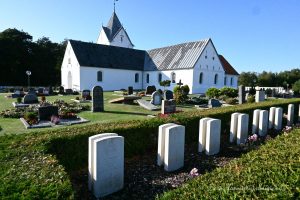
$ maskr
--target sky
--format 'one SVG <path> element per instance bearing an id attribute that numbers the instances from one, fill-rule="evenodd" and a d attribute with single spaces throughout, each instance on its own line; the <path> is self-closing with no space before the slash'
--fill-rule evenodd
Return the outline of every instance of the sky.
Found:
<path id="1" fill-rule="evenodd" d="M 266 71 L 278 72 L 295 68 L 300 68 L 300 0 L 294 0 L 174 0 L 118 0 L 116 4 L 116 13 L 127 32 L 136 49 L 147 50 L 187 42 L 211 38 L 218 52 L 224 56 L 238 72 L 249 71 L 259 72 Z M 8 28 L 16 28 L 29 33 L 36 40 L 44 36 L 55 42 L 60 42 L 66 39 L 71 39 L 89 42 L 96 42 L 101 26 L 106 25 L 113 11 L 113 0 L 0 0 L 0 32 Z"/>

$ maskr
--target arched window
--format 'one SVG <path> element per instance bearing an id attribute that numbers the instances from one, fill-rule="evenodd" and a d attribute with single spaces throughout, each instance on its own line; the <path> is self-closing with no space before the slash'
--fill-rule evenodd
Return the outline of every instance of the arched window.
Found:
<path id="1" fill-rule="evenodd" d="M 230 82 L 231 87 L 233 84 L 233 77 L 231 77 Z"/>
<path id="2" fill-rule="evenodd" d="M 97 74 L 97 80 L 98 82 L 102 82 L 103 78 L 103 76 L 102 71 L 98 71 Z"/>
<path id="3" fill-rule="evenodd" d="M 139 74 L 137 72 L 135 75 L 135 81 L 136 83 L 139 82 Z"/>
<path id="4" fill-rule="evenodd" d="M 202 84 L 203 80 L 203 73 L 201 72 L 199 76 L 199 84 Z"/>
<path id="5" fill-rule="evenodd" d="M 161 82 L 162 80 L 162 74 L 160 72 L 158 75 L 158 82 Z"/>
<path id="6" fill-rule="evenodd" d="M 218 80 L 218 74 L 215 74 L 214 80 L 214 84 L 217 84 Z"/>
<path id="7" fill-rule="evenodd" d="M 172 83 L 176 83 L 176 76 L 175 72 L 172 72 L 171 77 L 171 79 Z"/>
<path id="8" fill-rule="evenodd" d="M 227 83 L 227 77 L 225 75 L 224 80 L 224 85 L 228 84 Z"/>
<path id="9" fill-rule="evenodd" d="M 146 79 L 146 83 L 149 83 L 149 80 L 150 76 L 147 72 Z"/>

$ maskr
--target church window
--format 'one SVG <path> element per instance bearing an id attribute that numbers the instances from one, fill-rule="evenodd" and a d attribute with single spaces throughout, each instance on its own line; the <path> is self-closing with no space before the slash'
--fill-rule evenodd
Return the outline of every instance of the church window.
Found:
<path id="1" fill-rule="evenodd" d="M 203 73 L 201 72 L 199 76 L 199 84 L 202 84 L 203 80 Z"/>
<path id="2" fill-rule="evenodd" d="M 136 83 L 139 82 L 139 74 L 137 72 L 135 75 L 135 81 Z"/>
<path id="3" fill-rule="evenodd" d="M 102 71 L 98 71 L 97 74 L 97 80 L 98 82 L 102 82 L 103 78 L 103 76 Z"/>
<path id="4" fill-rule="evenodd" d="M 233 84 L 233 77 L 231 77 L 230 82 L 231 87 Z"/>
<path id="5" fill-rule="evenodd" d="M 123 37 L 125 36 L 122 35 L 120 37 L 122 43 L 123 41 Z"/>
<path id="6" fill-rule="evenodd" d="M 173 73 L 172 71 L 171 76 L 172 83 L 176 83 L 176 75 L 174 71 Z"/>
<path id="7" fill-rule="evenodd" d="M 205 59 L 207 59 L 207 56 L 205 56 Z"/>
<path id="8" fill-rule="evenodd" d="M 227 77 L 225 75 L 224 80 L 224 85 L 228 84 L 227 83 Z"/>
<path id="9" fill-rule="evenodd" d="M 146 83 L 150 83 L 149 82 L 150 75 L 148 73 L 146 76 Z"/>
<path id="10" fill-rule="evenodd" d="M 162 80 L 162 74 L 160 72 L 158 75 L 158 82 L 161 82 Z"/>
<path id="11" fill-rule="evenodd" d="M 217 84 L 218 80 L 218 74 L 215 74 L 214 80 L 214 84 Z"/>
<path id="12" fill-rule="evenodd" d="M 213 61 L 215 58 L 216 57 L 212 57 Z"/>

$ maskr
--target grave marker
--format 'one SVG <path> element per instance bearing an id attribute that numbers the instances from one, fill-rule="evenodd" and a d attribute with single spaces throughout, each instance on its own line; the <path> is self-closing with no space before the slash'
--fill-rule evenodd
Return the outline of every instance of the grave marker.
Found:
<path id="1" fill-rule="evenodd" d="M 103 90 L 101 86 L 95 86 L 94 88 L 93 86 L 92 93 L 92 112 L 103 112 L 104 110 L 103 92 Z"/>
<path id="2" fill-rule="evenodd" d="M 237 133 L 238 119 L 238 115 L 239 117 L 240 113 L 232 113 L 231 116 L 230 132 L 230 142 L 232 143 L 236 141 L 237 139 Z"/>
<path id="3" fill-rule="evenodd" d="M 256 91 L 255 100 L 255 102 L 261 102 L 265 100 L 265 92 L 263 91 Z"/>
<path id="4" fill-rule="evenodd" d="M 265 136 L 267 135 L 268 127 L 268 111 L 266 110 L 261 110 L 259 113 L 259 129 L 258 134 L 261 136 Z"/>
<path id="5" fill-rule="evenodd" d="M 253 115 L 252 128 L 252 134 L 256 134 L 258 133 L 259 121 L 259 117 L 260 109 L 257 109 L 253 111 Z"/>
<path id="6" fill-rule="evenodd" d="M 173 99 L 173 92 L 169 90 L 165 90 L 167 91 L 164 91 L 164 100 L 168 100 Z"/>
<path id="7" fill-rule="evenodd" d="M 270 107 L 269 116 L 269 124 L 268 128 L 271 129 L 274 127 L 275 113 L 276 107 Z"/>
<path id="8" fill-rule="evenodd" d="M 154 85 L 152 86 L 147 86 L 146 89 L 146 93 L 145 91 L 146 95 L 149 95 L 154 94 L 152 93 L 156 91 L 156 87 Z"/>
<path id="9" fill-rule="evenodd" d="M 34 94 L 28 94 L 24 96 L 24 104 L 34 104 L 38 103 L 38 99 L 36 95 Z"/>
<path id="10" fill-rule="evenodd" d="M 198 148 L 199 152 L 202 152 L 205 148 L 205 153 L 208 155 L 213 155 L 219 153 L 220 147 L 221 126 L 221 120 L 217 119 L 208 118 L 204 118 L 200 120 L 199 141 Z M 205 144 L 204 142 L 205 140 Z"/>
<path id="11" fill-rule="evenodd" d="M 154 92 L 153 92 L 151 96 L 151 101 L 149 102 L 155 105 L 161 105 L 162 98 L 161 94 L 157 91 L 156 91 Z"/>
<path id="12" fill-rule="evenodd" d="M 282 121 L 283 113 L 283 109 L 281 107 L 277 107 L 275 110 L 275 114 L 274 127 L 275 130 L 281 131 L 282 127 Z"/>
<path id="13" fill-rule="evenodd" d="M 168 114 L 176 112 L 176 104 L 175 100 L 171 99 L 173 100 L 162 100 L 161 113 L 164 114 Z"/>
<path id="14" fill-rule="evenodd" d="M 130 86 L 128 88 L 128 95 L 132 95 L 133 93 L 133 88 L 134 87 Z"/>
<path id="15" fill-rule="evenodd" d="M 167 123 L 169 124 L 164 124 L 159 126 L 158 144 L 157 161 L 157 165 L 160 166 L 164 165 L 165 164 L 164 161 L 165 155 L 164 157 L 165 151 L 165 142 L 166 128 L 172 126 L 177 125 L 173 123 Z"/>
<path id="16" fill-rule="evenodd" d="M 249 115 L 247 114 L 240 114 L 238 117 L 237 134 L 237 143 L 238 145 L 242 143 L 245 143 L 248 137 L 248 129 L 249 119 Z"/>
<path id="17" fill-rule="evenodd" d="M 294 121 L 294 104 L 289 104 L 288 107 L 287 122 L 287 126 L 292 126 Z"/>
<path id="18" fill-rule="evenodd" d="M 245 103 L 245 86 L 241 85 L 240 84 L 238 91 L 239 89 L 239 104 L 241 104 Z"/>
<path id="19" fill-rule="evenodd" d="M 44 120 L 49 121 L 51 120 L 51 116 L 58 116 L 58 107 L 56 106 L 42 106 L 38 108 L 38 116 L 39 120 Z"/>

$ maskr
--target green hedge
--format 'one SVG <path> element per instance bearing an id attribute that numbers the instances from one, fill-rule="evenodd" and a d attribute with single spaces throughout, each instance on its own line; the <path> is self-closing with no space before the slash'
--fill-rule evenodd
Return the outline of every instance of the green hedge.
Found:
<path id="1" fill-rule="evenodd" d="M 222 145 L 229 140 L 230 115 L 234 112 L 250 113 L 250 120 L 254 109 L 266 109 L 272 106 L 282 106 L 286 112 L 289 103 L 300 104 L 300 99 L 290 99 L 288 100 L 280 100 L 268 101 L 257 104 L 246 104 L 237 106 L 206 110 L 203 111 L 197 110 L 190 112 L 182 112 L 165 119 L 153 119 L 141 121 L 135 121 L 119 122 L 104 124 L 93 124 L 82 126 L 69 127 L 60 129 L 36 133 L 23 134 L 14 136 L 5 136 L 0 138 L 0 197 L 15 198 L 19 198 L 24 197 L 32 199 L 47 198 L 58 198 L 63 199 L 72 198 L 77 195 L 73 190 L 70 177 L 76 172 L 87 169 L 88 141 L 88 137 L 96 134 L 108 132 L 114 132 L 125 137 L 125 156 L 130 157 L 152 151 L 156 151 L 158 126 L 168 122 L 174 122 L 186 126 L 186 145 L 197 145 L 198 137 L 198 129 L 199 119 L 207 116 L 217 118 L 222 120 L 222 130 L 225 132 L 222 135 Z M 298 113 L 298 105 L 295 112 Z"/>
<path id="2" fill-rule="evenodd" d="M 167 192 L 160 198 L 161 200 L 174 199 L 300 199 L 300 129 L 296 129 L 287 135 L 282 135 L 260 147 L 257 151 L 252 151 L 249 153 L 245 154 L 239 159 L 234 160 L 227 165 L 204 175 L 194 179 L 178 189 Z"/>

